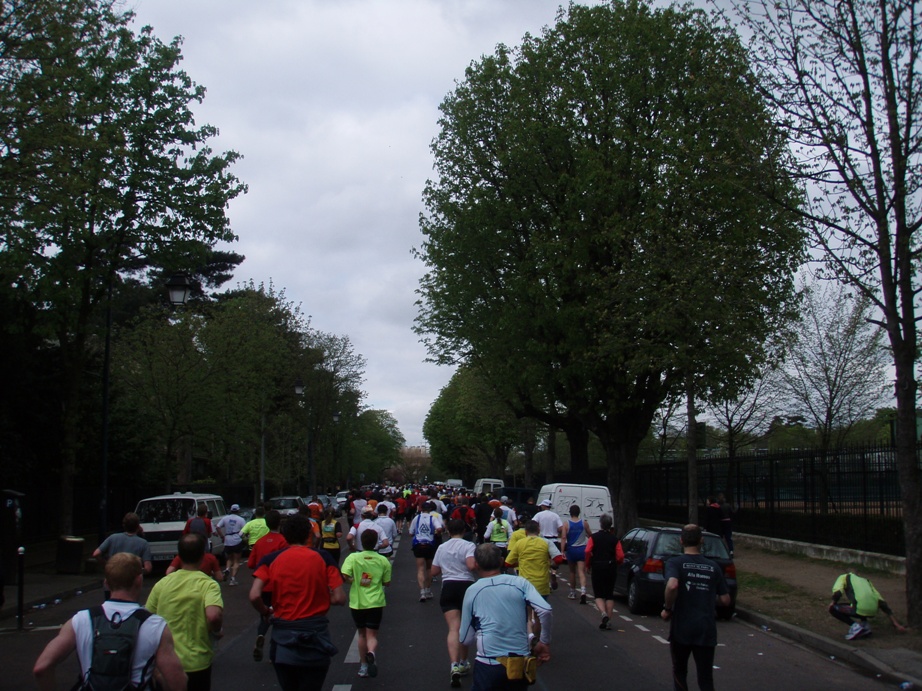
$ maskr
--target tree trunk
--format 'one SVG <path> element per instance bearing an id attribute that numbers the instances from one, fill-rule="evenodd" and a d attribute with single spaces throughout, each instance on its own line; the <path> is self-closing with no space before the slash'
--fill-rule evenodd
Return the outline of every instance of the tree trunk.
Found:
<path id="1" fill-rule="evenodd" d="M 588 482 L 589 461 L 588 452 L 589 432 L 583 424 L 571 418 L 567 422 L 564 430 L 567 437 L 570 450 L 570 455 L 572 479 L 573 483 L 584 483 Z"/>
<path id="2" fill-rule="evenodd" d="M 686 439 L 688 474 L 688 524 L 699 524 L 698 474 L 696 450 L 696 422 L 694 402 L 694 388 L 690 374 L 686 382 L 687 404 L 687 428 Z"/>
<path id="3" fill-rule="evenodd" d="M 554 482 L 554 478 L 556 462 L 556 458 L 557 438 L 558 428 L 549 424 L 547 429 L 548 433 L 547 442 L 547 450 L 545 466 L 545 484 L 549 484 Z"/>
<path id="4" fill-rule="evenodd" d="M 638 516 L 635 481 L 634 474 L 639 443 L 625 442 L 619 442 L 603 439 L 603 445 L 606 451 L 608 485 L 612 496 L 615 528 L 616 534 L 620 536 L 638 525 Z"/>
<path id="5" fill-rule="evenodd" d="M 895 355 L 897 382 L 896 398 L 897 403 L 896 453 L 902 500 L 906 555 L 906 594 L 909 626 L 922 627 L 922 473 L 917 456 L 916 427 L 916 405 L 917 383 L 915 379 L 913 359 L 898 351 Z"/>

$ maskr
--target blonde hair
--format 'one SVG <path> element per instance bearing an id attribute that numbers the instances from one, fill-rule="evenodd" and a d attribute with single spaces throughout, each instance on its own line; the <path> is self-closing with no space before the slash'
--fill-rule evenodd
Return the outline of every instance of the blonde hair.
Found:
<path id="1" fill-rule="evenodd" d="M 132 588 L 138 576 L 142 575 L 142 562 L 139 556 L 129 553 L 122 552 L 114 555 L 105 562 L 105 578 L 110 591 L 123 590 L 128 590 Z"/>

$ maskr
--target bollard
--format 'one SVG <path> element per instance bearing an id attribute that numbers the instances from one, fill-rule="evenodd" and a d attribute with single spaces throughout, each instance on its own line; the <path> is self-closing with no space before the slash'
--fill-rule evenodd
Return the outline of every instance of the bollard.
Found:
<path id="1" fill-rule="evenodd" d="M 18 557 L 18 591 L 17 614 L 17 629 L 22 632 L 24 625 L 24 580 L 25 548 L 21 546 L 17 549 Z"/>

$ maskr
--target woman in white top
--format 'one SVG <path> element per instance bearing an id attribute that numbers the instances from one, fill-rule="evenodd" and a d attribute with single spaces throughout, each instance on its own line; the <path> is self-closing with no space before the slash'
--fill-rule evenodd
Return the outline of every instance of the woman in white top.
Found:
<path id="1" fill-rule="evenodd" d="M 459 632 L 462 607 L 465 593 L 475 580 L 473 573 L 475 566 L 474 554 L 476 546 L 473 542 L 462 539 L 467 527 L 461 519 L 452 519 L 447 523 L 450 539 L 439 546 L 432 561 L 432 575 L 442 575 L 440 605 L 448 627 L 447 645 L 451 663 L 450 674 L 451 686 L 456 688 L 460 686 L 460 677 L 470 672 L 470 664 L 468 660 L 468 648 L 460 643 Z"/>

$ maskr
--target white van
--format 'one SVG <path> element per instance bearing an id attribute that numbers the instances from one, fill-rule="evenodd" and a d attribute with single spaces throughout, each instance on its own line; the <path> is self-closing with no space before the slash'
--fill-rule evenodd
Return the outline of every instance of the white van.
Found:
<path id="1" fill-rule="evenodd" d="M 496 492 L 505 484 L 503 480 L 492 478 L 478 478 L 475 482 L 473 491 L 475 495 L 486 494 L 492 494 Z"/>
<path id="2" fill-rule="evenodd" d="M 149 542 L 153 562 L 166 562 L 165 567 L 177 555 L 177 543 L 188 519 L 196 516 L 198 504 L 205 503 L 214 527 L 226 513 L 224 499 L 218 495 L 174 492 L 176 493 L 142 499 L 138 504 L 135 511 L 139 516 L 144 538 Z M 217 554 L 223 551 L 223 541 L 214 533 L 212 537 L 212 553 Z"/>
<path id="3" fill-rule="evenodd" d="M 546 499 L 551 499 L 551 509 L 560 515 L 565 524 L 570 519 L 569 508 L 576 503 L 581 509 L 580 517 L 586 520 L 594 533 L 600 529 L 599 518 L 604 512 L 613 516 L 613 507 L 608 487 L 600 485 L 589 485 L 558 483 L 553 483 L 542 486 L 538 493 L 537 504 Z"/>

